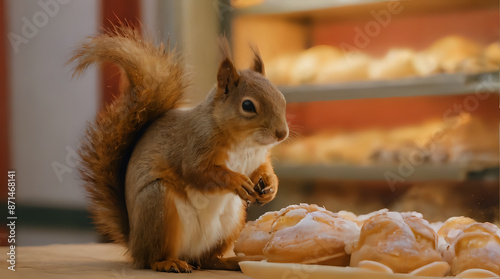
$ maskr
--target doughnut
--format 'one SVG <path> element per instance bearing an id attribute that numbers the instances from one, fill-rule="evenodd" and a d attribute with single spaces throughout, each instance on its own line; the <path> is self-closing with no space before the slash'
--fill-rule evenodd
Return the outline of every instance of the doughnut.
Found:
<path id="1" fill-rule="evenodd" d="M 345 248 L 359 238 L 359 229 L 356 223 L 345 219 L 338 215 L 316 205 L 301 204 L 287 207 L 281 210 L 278 214 L 279 216 L 273 225 L 271 230 L 272 236 L 263 251 L 269 262 L 316 264 L 348 266 L 350 257 Z"/>
<path id="2" fill-rule="evenodd" d="M 262 250 L 269 240 L 271 236 L 271 226 L 278 216 L 276 211 L 266 213 L 254 221 L 247 222 L 244 227 L 240 234 L 239 238 L 235 244 L 234 249 L 235 254 L 254 255 L 263 255 Z"/>
<path id="3" fill-rule="evenodd" d="M 385 265 L 395 272 L 400 273 L 408 273 L 428 264 L 435 262 L 442 262 L 443 260 L 440 254 L 437 250 L 437 234 L 429 227 L 428 222 L 423 219 L 416 213 L 386 212 L 373 216 L 364 223 L 361 229 L 359 241 L 353 248 L 351 257 L 350 266 L 354 267 L 358 267 L 359 263 L 366 260 L 377 262 Z"/>
<path id="4" fill-rule="evenodd" d="M 500 230 L 496 225 L 489 223 L 473 223 L 464 228 L 457 237 L 454 238 L 453 242 L 443 255 L 444 259 L 451 265 L 451 275 L 458 275 L 468 270 L 477 269 L 483 269 L 494 273 L 500 277 Z"/>

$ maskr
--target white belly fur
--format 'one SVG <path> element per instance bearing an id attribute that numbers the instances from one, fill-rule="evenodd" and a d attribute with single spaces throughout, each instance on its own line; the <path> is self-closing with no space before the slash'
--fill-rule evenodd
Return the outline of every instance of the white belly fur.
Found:
<path id="1" fill-rule="evenodd" d="M 178 252 L 179 259 L 196 259 L 200 257 L 218 244 L 220 240 L 227 238 L 239 224 L 239 220 L 242 209 L 242 201 L 238 196 L 232 193 L 207 195 L 195 189 L 189 189 L 187 192 L 188 200 L 182 200 L 176 199 L 175 204 L 182 223 L 182 230 L 181 235 L 182 239 L 180 248 Z"/>
<path id="2" fill-rule="evenodd" d="M 219 241 L 227 238 L 239 224 L 241 213 L 244 209 L 242 206 L 242 201 L 236 194 L 230 193 L 208 195 L 197 190 L 191 188 L 187 190 L 187 200 L 175 199 L 175 205 L 181 220 L 182 228 L 181 235 L 182 239 L 180 248 L 178 254 L 178 259 L 195 259 L 201 256 L 219 243 Z M 226 166 L 232 170 L 244 174 L 248 176 L 265 161 L 266 155 L 268 151 L 266 147 L 261 147 L 241 149 L 236 146 L 229 152 Z"/>
<path id="3" fill-rule="evenodd" d="M 233 146 L 228 153 L 228 158 L 226 162 L 226 166 L 231 170 L 245 175 L 250 176 L 253 172 L 256 169 L 265 162 L 267 153 L 269 148 L 265 146 L 259 146 L 247 148 L 242 148 L 239 146 Z M 242 143 L 241 146 L 248 146 L 247 143 Z"/>

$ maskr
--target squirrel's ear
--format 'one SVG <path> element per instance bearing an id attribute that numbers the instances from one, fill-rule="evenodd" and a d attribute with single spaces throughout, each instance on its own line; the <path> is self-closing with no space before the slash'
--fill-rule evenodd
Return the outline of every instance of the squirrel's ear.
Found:
<path id="1" fill-rule="evenodd" d="M 254 56 L 252 68 L 255 71 L 263 75 L 265 75 L 264 63 L 263 62 L 259 51 L 257 47 L 253 45 L 251 45 L 251 48 L 254 54 Z"/>
<path id="2" fill-rule="evenodd" d="M 228 41 L 224 35 L 219 38 L 219 43 L 220 49 L 222 56 L 222 61 L 220 64 L 217 75 L 217 86 L 220 92 L 224 94 L 228 94 L 230 89 L 231 89 L 237 85 L 239 80 L 239 76 L 238 72 L 234 66 L 231 57 L 231 53 Z"/>
<path id="3" fill-rule="evenodd" d="M 229 93 L 229 90 L 237 85 L 239 80 L 239 76 L 238 72 L 229 58 L 225 57 L 222 61 L 219 67 L 217 75 L 217 87 L 225 94 Z"/>

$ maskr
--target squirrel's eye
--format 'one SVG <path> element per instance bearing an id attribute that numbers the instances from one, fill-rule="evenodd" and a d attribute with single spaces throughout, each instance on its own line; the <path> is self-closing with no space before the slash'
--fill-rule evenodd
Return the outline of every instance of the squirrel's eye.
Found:
<path id="1" fill-rule="evenodd" d="M 242 109 L 247 112 L 257 113 L 256 112 L 256 110 L 254 105 L 252 101 L 248 100 L 244 100 L 246 101 L 243 101 L 242 105 Z"/>

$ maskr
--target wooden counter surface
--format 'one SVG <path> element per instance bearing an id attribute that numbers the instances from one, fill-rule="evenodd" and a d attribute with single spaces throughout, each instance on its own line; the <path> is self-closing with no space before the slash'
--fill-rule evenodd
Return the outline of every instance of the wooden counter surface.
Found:
<path id="1" fill-rule="evenodd" d="M 125 250 L 123 247 L 113 244 L 78 244 L 76 245 L 56 245 L 25 247 L 16 247 L 16 261 L 15 272 L 8 270 L 9 263 L 5 261 L 9 251 L 8 247 L 0 247 L 1 260 L 0 269 L 0 278 L 35 278 L 40 279 L 65 278 L 90 278 L 94 279 L 103 278 L 123 278 L 127 279 L 158 278 L 188 278 L 193 279 L 208 278 L 233 278 L 235 279 L 248 278 L 240 272 L 209 270 L 197 270 L 190 274 L 177 274 L 133 269 L 127 258 L 124 254 Z"/>

